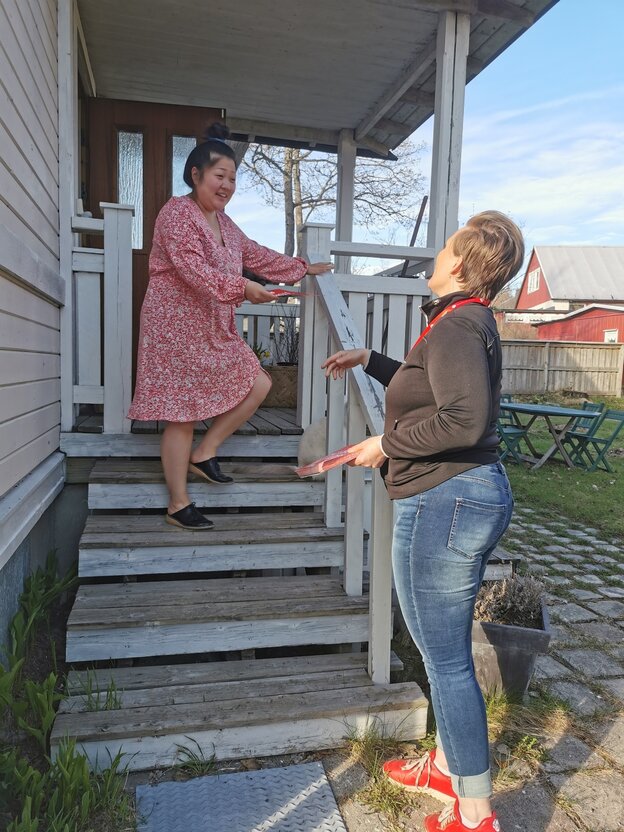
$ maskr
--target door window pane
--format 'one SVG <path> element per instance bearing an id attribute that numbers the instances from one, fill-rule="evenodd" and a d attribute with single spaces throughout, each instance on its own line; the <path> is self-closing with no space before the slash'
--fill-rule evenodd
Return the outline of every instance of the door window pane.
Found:
<path id="1" fill-rule="evenodd" d="M 189 193 L 190 189 L 183 180 L 184 167 L 189 154 L 196 145 L 197 141 L 194 137 L 172 136 L 172 166 L 171 177 L 172 189 L 171 196 L 181 196 Z"/>
<path id="2" fill-rule="evenodd" d="M 135 210 L 132 233 L 132 243 L 133 249 L 142 249 L 143 245 L 143 137 L 142 133 L 118 131 L 118 201 L 122 204 L 134 205 Z"/>

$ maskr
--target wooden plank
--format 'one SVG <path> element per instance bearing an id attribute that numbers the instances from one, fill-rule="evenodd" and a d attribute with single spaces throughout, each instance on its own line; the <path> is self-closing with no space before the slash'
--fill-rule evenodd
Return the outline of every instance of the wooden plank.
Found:
<path id="1" fill-rule="evenodd" d="M 246 515 L 212 515 L 217 525 L 215 529 L 203 534 L 174 527 L 164 523 L 162 517 L 149 517 L 157 521 L 149 531 L 140 533 L 120 529 L 116 532 L 96 533 L 84 531 L 80 541 L 80 549 L 109 547 L 114 549 L 130 546 L 135 548 L 173 546 L 180 548 L 185 546 L 195 548 L 199 544 L 217 546 L 238 545 L 247 546 L 259 543 L 302 543 L 326 540 L 343 540 L 343 529 L 328 529 L 321 526 L 291 528 L 287 523 L 277 526 L 276 519 L 284 515 L 265 514 L 260 516 L 267 518 L 267 528 L 223 528 L 227 519 L 233 520 L 235 525 L 240 525 Z"/>
<path id="2" fill-rule="evenodd" d="M 41 436 L 56 427 L 58 432 L 58 426 L 60 422 L 60 406 L 58 402 L 53 403 L 0 424 L 0 458 L 4 458 L 18 450 L 29 442 Z"/>
<path id="3" fill-rule="evenodd" d="M 60 434 L 62 450 L 69 456 L 78 457 L 82 456 L 101 457 L 160 457 L 160 439 L 159 435 L 121 434 L 104 435 L 96 437 L 73 432 Z M 299 444 L 299 437 L 294 435 L 290 436 L 246 436 L 234 435 L 225 441 L 220 450 L 220 459 L 237 456 L 252 457 L 296 458 Z"/>
<path id="4" fill-rule="evenodd" d="M 381 293 L 387 295 L 430 297 L 427 280 L 420 278 L 395 278 L 382 275 L 351 275 L 336 274 L 333 280 L 341 292 L 358 292 L 369 294 Z"/>
<path id="5" fill-rule="evenodd" d="M 96 336 L 101 332 L 102 324 L 101 299 L 101 275 L 83 272 L 76 272 L 74 276 L 75 298 L 75 344 L 77 380 L 77 385 L 81 387 L 91 386 L 96 387 L 102 386 L 102 367 L 101 338 Z M 77 399 L 73 401 L 86 402 L 89 400 L 83 398 Z M 102 403 L 104 391 L 102 387 L 102 399 Z"/>
<path id="6" fill-rule="evenodd" d="M 375 293 L 373 297 L 373 316 L 371 328 L 371 341 L 370 348 L 381 353 L 382 351 L 383 324 L 384 296 L 379 293 Z"/>
<path id="7" fill-rule="evenodd" d="M 345 592 L 349 595 L 357 596 L 362 594 L 363 572 L 363 553 L 364 505 L 365 496 L 364 487 L 365 470 L 361 467 L 348 466 L 346 474 L 345 527 L 345 549 L 344 586 Z M 350 394 L 350 402 L 348 411 L 347 434 L 347 444 L 353 444 L 360 441 L 365 437 L 365 421 L 360 407 Z"/>
<path id="8" fill-rule="evenodd" d="M 280 429 L 266 419 L 257 414 L 252 415 L 248 420 L 252 427 L 254 427 L 260 435 L 281 435 Z"/>
<path id="9" fill-rule="evenodd" d="M 141 460 L 110 459 L 98 461 L 94 468 L 91 483 L 98 483 L 116 482 L 121 483 L 145 483 L 149 482 L 160 483 L 164 482 L 164 476 L 160 461 Z M 221 468 L 224 472 L 236 478 L 237 482 L 242 483 L 246 482 L 253 483 L 282 482 L 301 483 L 295 472 L 292 465 L 280 463 L 264 463 L 224 462 Z M 204 483 L 201 477 L 193 476 L 194 480 Z M 215 490 L 220 486 L 215 484 Z"/>
<path id="10" fill-rule="evenodd" d="M 102 203 L 105 229 L 104 240 L 104 433 L 130 433 L 131 423 L 127 416 L 132 397 L 132 220 L 134 211 L 132 207 Z"/>
<path id="11" fill-rule="evenodd" d="M 56 329 L 60 329 L 60 311 L 58 305 L 50 302 L 17 282 L 0 275 L 0 296 L 2 300 L 2 309 L 20 318 Z"/>
<path id="12" fill-rule="evenodd" d="M 68 630 L 66 645 L 66 661 L 77 662 L 153 656 L 182 655 L 198 653 L 294 646 L 309 644 L 334 644 L 366 641 L 368 634 L 368 615 L 365 609 L 358 614 L 324 615 L 261 620 L 253 619 L 239 621 L 235 620 L 173 625 L 155 625 Z"/>
<path id="13" fill-rule="evenodd" d="M 262 417 L 280 430 L 282 434 L 289 435 L 301 435 L 303 431 L 301 427 L 293 423 L 291 418 L 289 418 L 283 414 L 279 408 L 262 408 Z"/>
<path id="14" fill-rule="evenodd" d="M 185 605 L 218 603 L 227 604 L 237 604 L 242 601 L 292 600 L 317 596 L 345 599 L 339 580 L 329 575 L 318 575 L 305 577 L 269 577 L 178 580 L 165 580 L 127 583 L 123 582 L 100 584 L 83 584 L 78 588 L 69 624 L 73 624 L 73 613 L 78 610 L 92 611 L 96 609 L 109 609 L 113 606 L 123 615 L 122 610 L 134 611 L 140 608 L 149 610 L 154 605 Z"/>
<path id="15" fill-rule="evenodd" d="M 323 482 L 275 482 L 271 483 L 237 482 L 221 486 L 221 485 L 190 483 L 188 487 L 189 498 L 200 508 L 220 508 L 274 506 L 317 506 L 323 503 Z M 95 509 L 120 509 L 135 508 L 144 509 L 165 508 L 168 504 L 168 493 L 164 484 L 118 483 L 92 483 L 89 488 L 89 507 Z"/>
<path id="16" fill-rule="evenodd" d="M 61 362 L 59 356 L 51 353 L 33 352 L 19 352 L 15 350 L 0 350 L 0 384 L 4 385 L 25 383 L 31 381 L 44 381 L 48 379 L 58 379 L 61 371 Z"/>
<path id="17" fill-rule="evenodd" d="M 390 679 L 390 659 L 392 632 L 392 576 L 391 555 L 389 544 L 392 539 L 393 517 L 393 508 L 380 475 L 373 471 L 372 504 L 372 545 L 369 550 L 370 568 L 370 617 L 369 650 L 369 672 L 374 684 L 387 684 Z"/>
<path id="18" fill-rule="evenodd" d="M 84 216 L 72 216 L 72 231 L 79 233 L 86 233 L 95 235 L 104 233 L 104 223 L 103 219 Z"/>
<path id="19" fill-rule="evenodd" d="M 355 669 L 287 676 L 277 680 L 273 678 L 263 679 L 254 679 L 250 682 L 231 682 L 185 685 L 169 685 L 164 696 L 161 689 L 118 691 L 116 704 L 125 711 L 129 709 L 167 705 L 186 705 L 196 703 L 217 703 L 225 699 L 230 701 L 241 700 L 274 694 L 278 688 L 281 694 L 306 693 L 317 690 L 332 690 L 370 686 L 372 683 L 365 667 Z M 62 701 L 58 713 L 84 713 L 95 710 L 95 702 L 103 708 L 107 695 L 106 690 L 90 695 L 75 695 Z"/>
<path id="20" fill-rule="evenodd" d="M 33 471 L 36 466 L 58 449 L 59 439 L 59 427 L 55 426 L 45 433 L 27 443 L 11 454 L 0 461 L 0 497 L 4 494 L 13 486 Z"/>
<path id="21" fill-rule="evenodd" d="M 312 691 L 302 694 L 277 694 L 261 697 L 250 697 L 243 708 L 239 700 L 215 702 L 208 709 L 200 703 L 138 707 L 127 712 L 114 710 L 85 713 L 79 720 L 75 720 L 72 732 L 72 714 L 60 715 L 54 729 L 54 736 L 59 738 L 61 726 L 82 741 L 92 735 L 102 739 L 129 736 L 157 736 L 176 731 L 182 726 L 189 732 L 214 727 L 227 728 L 279 722 L 285 719 L 298 719 L 312 716 L 339 717 L 356 707 L 385 707 L 388 711 L 407 707 L 426 708 L 426 702 L 419 687 L 413 682 L 390 685 L 359 685 L 351 689 L 323 690 Z"/>
<path id="22" fill-rule="evenodd" d="M 405 296 L 390 296 L 388 302 L 388 336 L 386 354 L 390 357 L 402 362 L 405 356 L 406 326 L 406 310 L 407 300 Z"/>
<path id="23" fill-rule="evenodd" d="M 8 385 L 3 387 L 0 399 L 0 423 L 9 420 L 59 401 L 60 393 L 60 387 L 58 379 L 51 379 L 15 385 Z"/>
<path id="24" fill-rule="evenodd" d="M 103 249 L 95 249 L 74 247 L 72 255 L 72 268 L 73 272 L 103 274 L 104 270 L 104 253 Z"/>
<path id="25" fill-rule="evenodd" d="M 0 499 L 0 570 L 7 563 L 13 553 L 26 537 L 48 507 L 63 488 L 63 456 L 59 453 L 54 453 L 39 465 L 33 465 L 31 470 L 26 470 L 24 477 L 18 476 L 22 481 L 5 496 Z M 24 467 L 22 460 L 14 459 L 13 464 L 17 466 L 18 475 Z"/>
<path id="26" fill-rule="evenodd" d="M 129 691 L 156 688 L 165 688 L 169 686 L 235 682 L 265 679 L 269 677 L 283 678 L 303 674 L 321 673 L 356 669 L 367 666 L 367 653 L 331 653 L 316 655 L 233 661 L 198 662 L 186 664 L 150 665 L 125 668 L 103 668 L 70 671 L 67 678 L 67 692 L 72 695 L 81 695 L 88 685 L 105 690 L 111 682 L 119 690 Z"/>
<path id="27" fill-rule="evenodd" d="M 93 544 L 80 550 L 79 577 L 180 574 L 229 571 L 234 570 L 288 569 L 312 567 L 341 567 L 344 561 L 343 542 L 306 542 L 298 541 L 294 543 L 257 543 L 242 545 L 197 544 L 183 548 L 178 544 L 170 546 L 135 546 L 121 544 L 116 547 L 98 547 Z"/>
<path id="28" fill-rule="evenodd" d="M 351 257 L 356 256 L 375 258 L 405 260 L 430 260 L 435 257 L 435 251 L 429 247 L 419 247 L 388 245 L 376 243 L 363 243 L 337 240 L 330 243 L 330 253 Z"/>
<path id="29" fill-rule="evenodd" d="M 427 712 L 425 703 L 418 700 L 416 694 L 408 706 L 389 710 L 385 704 L 375 707 L 365 703 L 359 712 L 353 704 L 349 711 L 345 710 L 337 717 L 304 718 L 300 715 L 295 719 L 228 729 L 217 728 L 204 731 L 189 731 L 182 727 L 176 732 L 160 737 L 141 737 L 123 736 L 117 739 L 80 739 L 77 746 L 87 757 L 92 769 L 97 770 L 107 764 L 119 752 L 128 771 L 167 767 L 179 762 L 179 747 L 189 746 L 189 735 L 208 758 L 215 752 L 217 760 L 236 759 L 331 749 L 342 746 L 346 734 L 363 735 L 373 727 L 378 728 L 381 724 L 387 735 L 413 741 L 426 735 Z M 62 735 L 60 731 L 71 732 L 72 717 L 59 718 L 59 733 L 52 736 L 51 755 L 55 758 Z"/>
<path id="30" fill-rule="evenodd" d="M 345 378 L 334 379 L 330 377 L 328 380 L 326 450 L 327 454 L 345 446 L 344 426 L 345 408 Z M 325 472 L 325 481 L 324 510 L 326 526 L 337 527 L 342 525 L 342 488 L 343 472 L 341 466 Z M 340 348 L 330 339 L 330 354 Z"/>
<path id="31" fill-rule="evenodd" d="M 35 20 L 27 3 L 21 2 L 18 7 L 15 0 L 4 0 L 3 5 L 6 23 L 2 23 L 2 17 L 0 17 L 0 24 L 5 32 L 7 24 L 11 27 L 24 59 L 44 101 L 49 114 L 53 121 L 57 118 L 57 99 L 58 91 L 55 74 L 57 59 L 56 55 L 49 56 L 46 52 L 40 37 Z M 41 12 L 36 16 L 40 18 Z"/>
<path id="32" fill-rule="evenodd" d="M 147 515 L 92 515 L 87 516 L 83 537 L 98 534 L 114 535 L 118 534 L 129 535 L 137 534 L 142 536 L 151 533 L 177 541 L 197 542 L 197 533 L 179 529 L 164 523 L 161 516 Z M 236 531 L 255 530 L 259 532 L 270 530 L 303 528 L 308 529 L 317 529 L 322 526 L 322 515 L 318 512 L 289 512 L 280 513 L 244 514 L 225 514 L 211 515 L 219 525 L 219 532 L 210 532 L 210 541 L 222 531 Z M 327 530 L 323 528 L 323 534 L 334 537 L 341 536 L 341 530 Z"/>
<path id="33" fill-rule="evenodd" d="M 52 353 L 60 354 L 60 335 L 59 330 L 0 311 L 0 349 L 10 349 L 21 351 Z"/>

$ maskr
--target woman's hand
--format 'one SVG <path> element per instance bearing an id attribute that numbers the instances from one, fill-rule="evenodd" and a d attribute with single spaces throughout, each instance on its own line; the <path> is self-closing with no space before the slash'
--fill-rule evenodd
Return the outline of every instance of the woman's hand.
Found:
<path id="1" fill-rule="evenodd" d="M 356 458 L 347 464 L 355 466 L 378 468 L 384 463 L 386 457 L 381 450 L 380 444 L 381 436 L 373 436 L 354 446 L 352 450 L 356 450 L 358 454 Z"/>
<path id="2" fill-rule="evenodd" d="M 248 280 L 245 286 L 244 293 L 246 299 L 252 303 L 255 304 L 270 302 L 274 301 L 276 298 L 260 284 L 254 281 Z"/>
<path id="3" fill-rule="evenodd" d="M 334 268 L 334 264 L 330 262 L 323 263 L 317 262 L 318 263 L 308 264 L 307 275 L 317 275 L 325 273 L 332 270 Z"/>
<path id="4" fill-rule="evenodd" d="M 340 351 L 327 358 L 321 366 L 325 371 L 326 378 L 331 374 L 334 379 L 343 378 L 345 369 L 350 369 L 359 365 L 365 366 L 368 361 L 370 353 L 368 349 L 361 348 L 344 351 Z"/>

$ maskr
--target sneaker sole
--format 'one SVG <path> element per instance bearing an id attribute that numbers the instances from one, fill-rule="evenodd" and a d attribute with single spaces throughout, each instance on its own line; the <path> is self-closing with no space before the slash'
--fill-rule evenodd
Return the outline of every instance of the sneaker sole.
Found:
<path id="1" fill-rule="evenodd" d="M 442 792 L 429 787 L 409 786 L 396 781 L 385 772 L 384 773 L 385 778 L 396 786 L 406 791 L 411 792 L 425 794 L 435 798 L 441 802 L 446 803 L 454 803 L 456 799 L 456 796 L 450 796 Z"/>
<path id="2" fill-rule="evenodd" d="M 185 525 L 179 521 L 169 515 L 168 514 L 165 518 L 166 523 L 182 529 L 194 531 L 203 531 L 214 530 L 215 526 L 212 522 L 210 525 L 202 526 L 193 526 Z"/>
<path id="3" fill-rule="evenodd" d="M 212 479 L 202 470 L 191 463 L 189 466 L 189 470 L 193 473 L 201 477 L 206 481 L 212 484 L 228 485 L 233 483 L 233 479 L 229 480 L 226 482 L 222 482 Z"/>

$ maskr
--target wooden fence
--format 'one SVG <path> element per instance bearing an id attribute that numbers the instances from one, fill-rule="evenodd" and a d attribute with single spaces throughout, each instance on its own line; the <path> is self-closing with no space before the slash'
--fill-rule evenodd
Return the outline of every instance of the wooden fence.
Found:
<path id="1" fill-rule="evenodd" d="M 531 394 L 569 390 L 590 395 L 601 395 L 620 396 L 622 391 L 624 364 L 624 344 L 585 343 L 550 341 L 503 340 L 503 376 L 502 389 L 504 393 L 517 394 Z"/>

